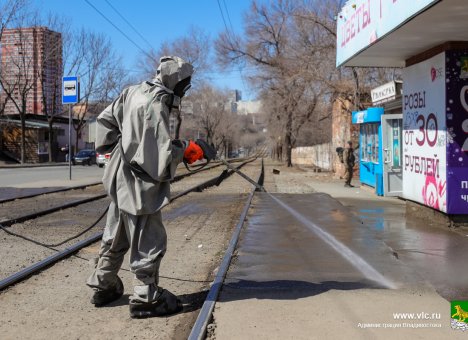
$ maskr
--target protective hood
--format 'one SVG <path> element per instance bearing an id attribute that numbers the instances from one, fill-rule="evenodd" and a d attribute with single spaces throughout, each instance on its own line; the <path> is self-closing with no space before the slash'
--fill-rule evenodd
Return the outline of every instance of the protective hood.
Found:
<path id="1" fill-rule="evenodd" d="M 185 61 L 181 58 L 176 56 L 165 56 L 160 59 L 160 64 L 157 71 L 154 81 L 157 83 L 161 84 L 169 90 L 173 91 L 176 85 L 183 80 L 187 78 L 192 76 L 193 72 L 193 66 L 189 63 Z"/>

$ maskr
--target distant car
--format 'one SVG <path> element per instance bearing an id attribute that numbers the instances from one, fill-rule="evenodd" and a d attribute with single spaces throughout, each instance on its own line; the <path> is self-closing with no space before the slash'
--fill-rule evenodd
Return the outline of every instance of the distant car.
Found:
<path id="1" fill-rule="evenodd" d="M 96 152 L 93 150 L 80 150 L 72 159 L 72 161 L 73 165 L 80 164 L 85 165 L 89 165 L 96 164 Z"/>
<path id="2" fill-rule="evenodd" d="M 239 156 L 239 155 L 237 151 L 231 151 L 230 153 L 229 151 L 228 158 L 238 158 Z"/>
<path id="3" fill-rule="evenodd" d="M 96 153 L 96 162 L 99 167 L 102 167 L 107 164 L 110 158 L 110 153 L 102 154 Z"/>

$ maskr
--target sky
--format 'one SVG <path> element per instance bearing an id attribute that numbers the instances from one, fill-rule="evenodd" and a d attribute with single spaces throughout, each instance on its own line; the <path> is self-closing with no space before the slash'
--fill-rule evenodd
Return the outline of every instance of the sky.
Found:
<path id="1" fill-rule="evenodd" d="M 221 11 L 222 10 L 226 24 L 236 33 L 242 33 L 243 17 L 249 7 L 251 0 L 181 0 L 175 1 L 145 0 L 32 0 L 33 4 L 45 15 L 50 12 L 66 17 L 73 28 L 79 29 L 83 27 L 99 33 L 103 33 L 110 38 L 117 53 L 121 55 L 126 69 L 135 70 L 138 57 L 142 53 L 140 49 L 147 50 L 151 47 L 157 50 L 163 41 L 177 38 L 186 34 L 192 25 L 201 28 L 213 39 L 225 28 Z M 242 80 L 242 75 L 247 75 L 248 70 L 240 70 L 235 66 L 224 72 L 214 72 L 210 75 L 217 86 L 232 89 L 240 89 L 244 100 L 254 99 L 255 93 L 248 86 L 246 79 Z M 99 14 L 97 9 L 103 14 L 136 43 L 137 47 Z M 113 6 L 138 32 L 137 34 L 112 8 Z M 98 9 L 93 8 L 87 1 Z"/>

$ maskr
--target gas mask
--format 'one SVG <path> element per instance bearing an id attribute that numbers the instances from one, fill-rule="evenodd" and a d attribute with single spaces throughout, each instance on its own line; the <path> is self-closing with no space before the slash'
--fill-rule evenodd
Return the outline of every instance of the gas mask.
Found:
<path id="1" fill-rule="evenodd" d="M 177 83 L 173 90 L 173 98 L 171 106 L 171 108 L 175 108 L 178 109 L 181 104 L 181 100 L 185 95 L 187 91 L 191 88 L 191 77 L 188 77 Z"/>
<path id="2" fill-rule="evenodd" d="M 177 56 L 165 56 L 160 58 L 160 64 L 157 70 L 154 82 L 159 85 L 162 91 L 167 94 L 165 102 L 169 109 L 176 109 L 180 107 L 181 99 L 190 88 L 191 76 L 193 73 L 193 66 Z"/>
<path id="3" fill-rule="evenodd" d="M 191 77 L 187 77 L 179 82 L 180 83 L 177 83 L 173 90 L 174 94 L 179 97 L 182 98 L 189 89 L 190 89 L 191 85 Z"/>

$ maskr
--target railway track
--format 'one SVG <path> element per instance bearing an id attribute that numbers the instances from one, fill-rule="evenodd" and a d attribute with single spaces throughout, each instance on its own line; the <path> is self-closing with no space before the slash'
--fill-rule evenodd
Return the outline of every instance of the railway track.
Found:
<path id="1" fill-rule="evenodd" d="M 0 291 L 12 285 L 21 281 L 68 256 L 89 245 L 100 240 L 102 236 L 102 232 L 98 232 L 87 238 L 69 246 L 61 250 L 55 249 L 55 246 L 62 244 L 66 242 L 59 242 L 59 244 L 47 244 L 39 242 L 27 237 L 21 237 L 26 241 L 32 242 L 57 252 L 5 278 L 0 281 Z M 3 231 L 12 235 L 19 236 L 9 231 L 7 227 L 17 223 L 26 221 L 51 214 L 57 211 L 97 200 L 103 199 L 106 195 L 97 195 L 94 197 L 89 197 L 83 200 L 79 201 L 70 202 L 64 205 L 59 206 L 16 217 L 12 219 L 6 220 L 1 223 L 0 227 Z M 227 169 L 221 173 L 207 180 L 180 191 L 172 197 L 171 203 L 181 197 L 191 192 L 198 192 L 215 185 L 219 185 L 221 180 L 224 180 L 235 172 Z M 253 158 L 243 161 L 235 168 L 240 169 L 245 165 L 255 160 L 257 158 Z M 183 174 L 178 177 L 178 181 L 189 176 L 199 173 L 200 171 Z M 221 163 L 210 167 L 205 170 L 210 170 L 221 165 Z M 73 237 L 66 240 L 70 241 Z M 94 225 L 100 220 L 99 218 Z M 103 213 L 101 219 L 105 214 Z"/>
<path id="2" fill-rule="evenodd" d="M 88 188 L 102 186 L 102 181 L 94 182 L 82 185 L 68 187 L 50 188 L 36 188 L 33 192 L 26 194 L 22 194 L 10 197 L 2 198 L 0 200 L 0 204 L 8 203 L 13 201 L 24 200 L 40 196 L 52 194 L 63 193 L 82 190 Z M 172 182 L 176 182 L 195 173 L 212 169 L 220 166 L 223 164 L 219 161 L 214 161 L 202 169 L 197 170 L 196 171 L 197 167 L 191 167 L 196 170 L 192 172 L 186 170 L 184 166 L 180 166 L 179 172 L 183 172 L 177 175 L 176 175 Z M 232 159 L 228 161 L 233 163 L 242 161 L 245 159 Z"/>
<path id="3" fill-rule="evenodd" d="M 243 226 L 253 198 L 254 194 L 258 189 L 256 186 L 253 186 L 244 206 L 241 215 L 231 238 L 227 249 L 224 255 L 218 271 L 212 283 L 210 289 L 188 338 L 190 340 L 198 340 L 205 339 L 207 331 L 207 327 L 212 317 L 213 311 L 232 259 Z M 263 186 L 264 176 L 264 170 L 263 159 L 261 173 L 257 181 L 260 186 Z"/>
<path id="4" fill-rule="evenodd" d="M 4 227 L 8 227 L 14 224 L 19 223 L 62 210 L 78 206 L 87 203 L 103 199 L 107 197 L 101 182 L 65 188 L 61 188 L 54 190 L 48 190 L 28 195 L 5 199 L 0 201 L 0 224 Z M 220 162 L 215 162 L 203 168 L 190 172 L 183 167 L 181 174 L 175 176 L 171 182 L 172 184 L 199 173 L 215 169 L 223 164 Z M 231 163 L 241 162 L 245 159 L 235 159 L 228 161 Z"/>
<path id="5" fill-rule="evenodd" d="M 53 337 L 60 338 L 77 336 L 77 329 L 88 329 L 82 336 L 90 337 L 103 330 L 97 325 L 111 318 L 118 323 L 101 334 L 108 338 L 130 338 L 134 336 L 142 338 L 188 338 L 203 338 L 211 318 L 211 314 L 234 250 L 253 195 L 253 186 L 236 175 L 216 186 L 222 171 L 213 176 L 214 170 L 203 173 L 196 184 L 192 176 L 174 185 L 177 192 L 173 197 L 173 204 L 164 210 L 165 222 L 171 244 L 160 275 L 161 285 L 177 292 L 184 304 L 184 312 L 168 319 L 153 319 L 138 324 L 129 319 L 125 301 L 120 301 L 106 310 L 90 308 L 86 296 L 89 292 L 83 282 L 89 271 L 89 264 L 97 252 L 102 233 L 86 234 L 83 241 L 66 245 L 65 249 L 46 249 L 49 253 L 31 266 L 8 276 L 10 282 L 0 281 L 0 302 L 7 314 L 0 316 L 0 323 L 7 322 L 0 328 L 5 335 L 34 338 Z M 256 179 L 260 168 L 257 162 L 251 163 L 252 159 L 239 164 L 243 172 Z M 124 266 L 119 274 L 130 290 L 132 277 L 128 267 Z M 87 206 L 102 205 L 93 210 L 92 218 L 102 212 L 104 199 L 83 205 Z M 24 225 L 30 228 L 38 218 L 10 227 L 15 230 Z M 8 236 L 7 245 L 29 243 Z M 66 209 L 75 221 L 78 215 L 74 211 L 79 208 Z M 50 216 L 63 214 L 59 212 L 39 218 L 50 222 Z M 24 316 L 23 310 L 29 310 L 26 314 L 35 313 L 33 318 Z M 66 227 L 66 220 L 58 225 Z M 26 257 L 22 255 L 19 260 L 23 261 Z M 17 253 L 15 248 L 10 254 Z"/>

